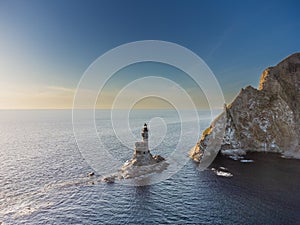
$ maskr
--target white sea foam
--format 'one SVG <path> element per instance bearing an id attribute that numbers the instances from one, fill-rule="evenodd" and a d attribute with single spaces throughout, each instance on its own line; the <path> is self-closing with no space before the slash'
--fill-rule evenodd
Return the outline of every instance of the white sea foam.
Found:
<path id="1" fill-rule="evenodd" d="M 228 170 L 226 168 L 222 167 L 221 167 L 218 169 L 212 168 L 212 170 L 217 176 L 228 177 L 232 177 L 233 175 L 233 174 L 227 171 L 224 170 Z M 225 169 L 222 169 L 223 168 Z"/>
<path id="2" fill-rule="evenodd" d="M 245 163 L 250 163 L 255 161 L 253 160 L 245 159 L 241 159 L 240 162 Z"/>

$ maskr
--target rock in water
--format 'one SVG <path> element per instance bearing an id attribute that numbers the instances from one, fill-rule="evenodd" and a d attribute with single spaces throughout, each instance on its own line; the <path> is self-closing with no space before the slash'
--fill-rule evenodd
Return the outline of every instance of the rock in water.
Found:
<path id="1" fill-rule="evenodd" d="M 136 142 L 134 152 L 132 159 L 128 160 L 124 164 L 117 173 L 107 176 L 102 179 L 105 182 L 109 183 L 113 183 L 117 179 L 128 179 L 141 177 L 147 175 L 154 173 L 158 173 L 164 170 L 169 165 L 162 156 L 158 155 L 152 156 L 148 146 L 148 128 L 146 122 L 141 134 L 143 139 L 139 142 Z"/>
<path id="2" fill-rule="evenodd" d="M 207 141 L 213 139 L 214 131 L 213 127 L 218 127 L 218 124 L 224 123 L 222 116 L 226 118 L 225 120 L 226 126 L 221 146 L 217 151 L 221 150 L 221 152 L 228 153 L 228 150 L 233 150 L 242 149 L 246 151 L 257 151 L 280 152 L 287 156 L 300 157 L 300 53 L 296 53 L 286 58 L 276 66 L 268 68 L 262 73 L 260 81 L 259 90 L 249 86 L 242 90 L 230 105 L 226 106 L 224 111 L 203 134 L 195 148 L 191 153 L 191 157 L 196 161 L 200 161 L 208 148 Z"/>

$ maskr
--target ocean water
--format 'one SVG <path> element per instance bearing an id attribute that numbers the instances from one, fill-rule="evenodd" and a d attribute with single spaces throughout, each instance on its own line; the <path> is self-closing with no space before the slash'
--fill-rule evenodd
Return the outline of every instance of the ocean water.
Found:
<path id="1" fill-rule="evenodd" d="M 101 177 L 99 173 L 92 177 L 86 176 L 92 169 L 78 147 L 73 132 L 71 110 L 20 110 L 18 111 L 0 111 L 0 224 L 189 224 L 300 224 L 300 161 L 293 159 L 282 159 L 279 154 L 255 153 L 248 154 L 243 161 L 237 161 L 219 156 L 207 170 L 200 171 L 194 162 L 188 161 L 182 169 L 167 180 L 149 186 L 127 186 L 120 183 L 110 184 L 100 182 Z M 150 146 L 154 153 L 166 157 L 173 151 L 180 136 L 180 124 L 178 115 L 172 111 L 164 110 L 151 111 L 137 110 L 131 113 L 128 122 L 134 137 L 138 140 L 141 127 L 145 121 L 150 121 L 153 142 Z M 132 153 L 131 145 L 132 139 L 128 138 L 128 142 L 124 143 L 117 138 L 110 123 L 110 113 L 100 109 L 96 114 L 96 128 L 105 148 L 120 161 L 125 161 L 131 157 Z M 211 118 L 207 112 L 201 112 L 200 129 L 202 130 L 209 125 Z M 126 140 L 126 130 L 119 126 L 118 134 Z M 86 126 L 84 117 L 82 117 L 82 127 L 88 135 L 91 128 Z M 194 144 L 185 139 L 187 150 Z M 117 125 L 122 123 L 116 119 Z"/>

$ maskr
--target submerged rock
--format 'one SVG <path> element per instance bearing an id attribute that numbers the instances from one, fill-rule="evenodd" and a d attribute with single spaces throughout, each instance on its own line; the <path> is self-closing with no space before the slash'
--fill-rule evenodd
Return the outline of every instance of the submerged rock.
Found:
<path id="1" fill-rule="evenodd" d="M 260 81 L 259 90 L 249 86 L 242 90 L 230 105 L 226 106 L 223 113 L 215 120 L 209 128 L 204 131 L 201 138 L 194 149 L 191 153 L 191 157 L 196 161 L 200 161 L 207 150 L 209 146 L 207 144 L 208 140 L 214 139 L 216 127 L 226 124 L 221 147 L 215 151 L 221 150 L 221 154 L 236 156 L 240 156 L 239 151 L 255 151 L 278 152 L 295 157 L 300 156 L 300 53 L 296 53 L 285 59 L 276 66 L 268 68 L 262 73 Z"/>
<path id="2" fill-rule="evenodd" d="M 105 177 L 101 180 L 107 183 L 114 183 L 115 182 L 115 178 L 117 177 L 114 176 L 107 176 L 109 177 Z"/>
<path id="3" fill-rule="evenodd" d="M 91 177 L 95 175 L 95 173 L 93 172 L 91 172 L 87 174 L 89 175 L 87 176 Z"/>

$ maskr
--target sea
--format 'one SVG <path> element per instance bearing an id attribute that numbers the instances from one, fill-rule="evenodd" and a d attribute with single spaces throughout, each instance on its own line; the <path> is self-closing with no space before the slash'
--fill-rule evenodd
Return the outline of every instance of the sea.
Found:
<path id="1" fill-rule="evenodd" d="M 85 116 L 73 118 L 71 110 L 1 110 L 0 115 L 0 224 L 160 224 L 300 224 L 300 160 L 283 158 L 280 154 L 250 152 L 242 159 L 235 160 L 218 155 L 210 166 L 205 170 L 199 169 L 199 165 L 188 158 L 188 152 L 195 144 L 188 138 L 181 138 L 182 124 L 186 122 L 181 120 L 179 114 L 172 110 L 133 110 L 129 112 L 120 110 L 113 119 L 110 110 L 96 110 L 94 114 L 94 126 L 90 125 Z M 135 142 L 141 139 L 140 132 L 145 122 L 148 123 L 150 135 L 149 139 L 151 152 L 167 158 L 175 151 L 179 140 L 186 146 L 180 159 L 184 163 L 177 171 L 158 182 L 154 182 L 144 185 L 128 185 L 119 180 L 111 184 L 100 181 L 104 174 L 110 171 L 110 164 L 98 158 L 100 166 L 96 168 L 90 163 L 93 157 L 93 143 L 89 144 L 89 135 L 95 131 L 101 142 L 101 148 L 121 164 L 132 157 Z M 212 119 L 210 111 L 198 111 L 200 120 L 195 121 L 192 116 L 188 124 L 193 127 L 197 121 L 200 128 L 198 138 L 203 130 L 209 125 Z M 74 127 L 72 122 L 80 125 Z M 86 143 L 81 144 L 83 139 Z"/>

